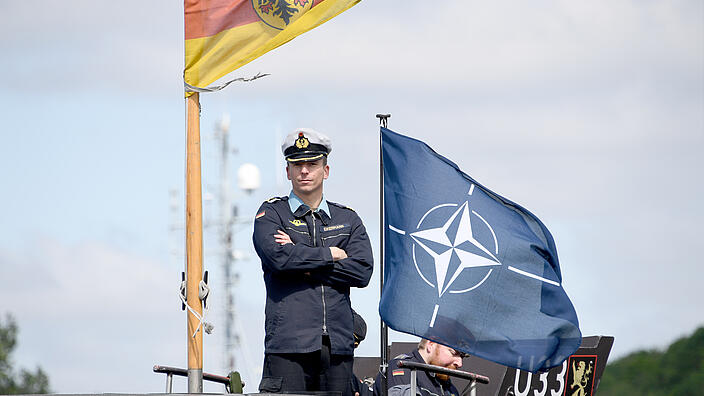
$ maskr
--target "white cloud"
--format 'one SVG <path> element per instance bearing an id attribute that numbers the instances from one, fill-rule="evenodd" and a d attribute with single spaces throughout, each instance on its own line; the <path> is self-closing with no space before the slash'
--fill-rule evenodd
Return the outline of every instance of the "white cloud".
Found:
<path id="1" fill-rule="evenodd" d="M 48 373 L 53 391 L 62 392 L 89 392 L 162 390 L 164 380 L 151 373 L 151 366 L 158 363 L 177 365 L 185 361 L 184 325 L 177 293 L 179 281 L 177 272 L 160 263 L 131 254 L 101 243 L 86 242 L 69 246 L 47 237 L 28 245 L 0 251 L 0 264 L 4 270 L 0 282 L 0 300 L 13 302 L 2 309 L 11 313 L 17 318 L 20 331 L 16 357 L 20 367 L 40 366 Z"/>
<path id="2" fill-rule="evenodd" d="M 175 90 L 175 95 L 182 91 L 183 47 L 183 22 L 182 5 L 170 1 L 121 3 L 82 1 L 74 1 L 69 5 L 63 2 L 28 1 L 2 2 L 3 22 L 0 26 L 0 51 L 7 55 L 1 68 L 3 75 L 12 77 L 5 81 L 5 87 L 13 90 L 38 89 L 49 91 L 103 89 L 142 92 Z"/>
<path id="3" fill-rule="evenodd" d="M 619 78 L 651 77 L 662 72 L 697 74 L 704 62 L 700 51 L 702 27 L 693 15 L 701 15 L 701 4 L 691 3 L 686 5 L 633 2 L 600 4 L 592 3 L 556 2 L 551 4 L 523 3 L 442 2 L 429 6 L 425 3 L 394 2 L 394 6 L 361 3 L 333 23 L 328 23 L 263 57 L 246 68 L 270 72 L 274 75 L 297 76 L 284 84 L 296 86 L 298 82 L 321 81 L 338 87 L 351 79 L 362 85 L 383 87 L 415 87 L 424 91 L 467 90 L 486 94 L 543 87 L 554 90 L 560 85 L 579 86 L 584 89 L 598 81 L 617 83 Z"/>
<path id="4" fill-rule="evenodd" d="M 105 244 L 86 242 L 71 246 L 64 245 L 54 240 L 44 239 L 20 251 L 2 252 L 8 274 L 0 282 L 0 297 L 15 300 L 14 308 L 31 318 L 46 317 L 59 320 L 74 320 L 85 317 L 100 318 L 116 315 L 135 318 L 150 317 L 163 312 L 163 302 L 179 299 L 177 293 L 179 280 L 173 270 L 160 263 L 139 257 Z"/>

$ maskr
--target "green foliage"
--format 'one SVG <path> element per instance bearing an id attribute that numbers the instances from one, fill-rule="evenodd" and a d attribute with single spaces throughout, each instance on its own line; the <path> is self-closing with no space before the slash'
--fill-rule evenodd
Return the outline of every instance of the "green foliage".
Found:
<path id="1" fill-rule="evenodd" d="M 647 396 L 654 395 L 688 396 L 702 395 L 704 387 L 704 327 L 700 327 L 690 336 L 679 339 L 673 343 L 664 351 L 641 351 L 633 353 L 609 364 L 605 370 L 598 388 L 598 396 L 642 395 Z"/>
<path id="2" fill-rule="evenodd" d="M 28 394 L 49 393 L 49 379 L 45 372 L 39 367 L 34 372 L 22 369 L 17 373 L 14 372 L 11 356 L 16 344 L 18 329 L 17 325 L 14 319 L 11 315 L 7 315 L 4 322 L 0 319 L 0 394 Z"/>

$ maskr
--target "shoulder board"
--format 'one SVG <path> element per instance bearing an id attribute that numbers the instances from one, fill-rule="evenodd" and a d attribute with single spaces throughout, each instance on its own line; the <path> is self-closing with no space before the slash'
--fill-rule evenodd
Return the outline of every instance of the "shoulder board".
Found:
<path id="1" fill-rule="evenodd" d="M 351 207 L 341 204 L 329 201 L 327 201 L 328 203 L 329 204 L 340 208 L 347 209 L 351 211 L 356 212 Z"/>
<path id="2" fill-rule="evenodd" d="M 267 203 L 273 203 L 279 201 L 286 200 L 289 198 L 287 197 L 273 197 L 265 201 Z"/>

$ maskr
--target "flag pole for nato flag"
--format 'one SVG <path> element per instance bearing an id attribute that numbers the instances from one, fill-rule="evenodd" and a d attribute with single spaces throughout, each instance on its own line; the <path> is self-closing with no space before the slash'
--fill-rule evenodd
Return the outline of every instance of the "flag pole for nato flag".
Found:
<path id="1" fill-rule="evenodd" d="M 380 236 L 380 272 L 380 298 L 383 291 L 384 279 L 384 258 L 385 254 L 384 249 L 384 237 L 385 233 L 384 218 L 384 177 L 383 156 L 381 130 L 380 133 L 379 145 L 380 165 Z M 383 379 L 382 386 L 384 396 L 388 396 L 388 381 L 387 377 L 388 357 L 388 328 L 380 316 L 380 370 Z M 388 120 L 392 114 L 376 114 L 376 117 L 379 119 L 380 127 L 387 128 Z"/>

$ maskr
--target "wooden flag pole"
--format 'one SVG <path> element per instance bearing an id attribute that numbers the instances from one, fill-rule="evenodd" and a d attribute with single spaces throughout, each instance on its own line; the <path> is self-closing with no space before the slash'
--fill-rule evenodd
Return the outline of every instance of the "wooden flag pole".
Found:
<path id="1" fill-rule="evenodd" d="M 202 393 L 203 369 L 203 328 L 199 328 L 201 324 L 197 316 L 191 311 L 195 311 L 201 318 L 203 313 L 201 301 L 199 297 L 199 284 L 203 277 L 203 249 L 201 167 L 200 132 L 200 114 L 199 93 L 194 93 L 186 99 L 187 126 L 186 135 L 186 295 L 188 307 L 187 314 L 188 360 L 188 393 Z"/>

